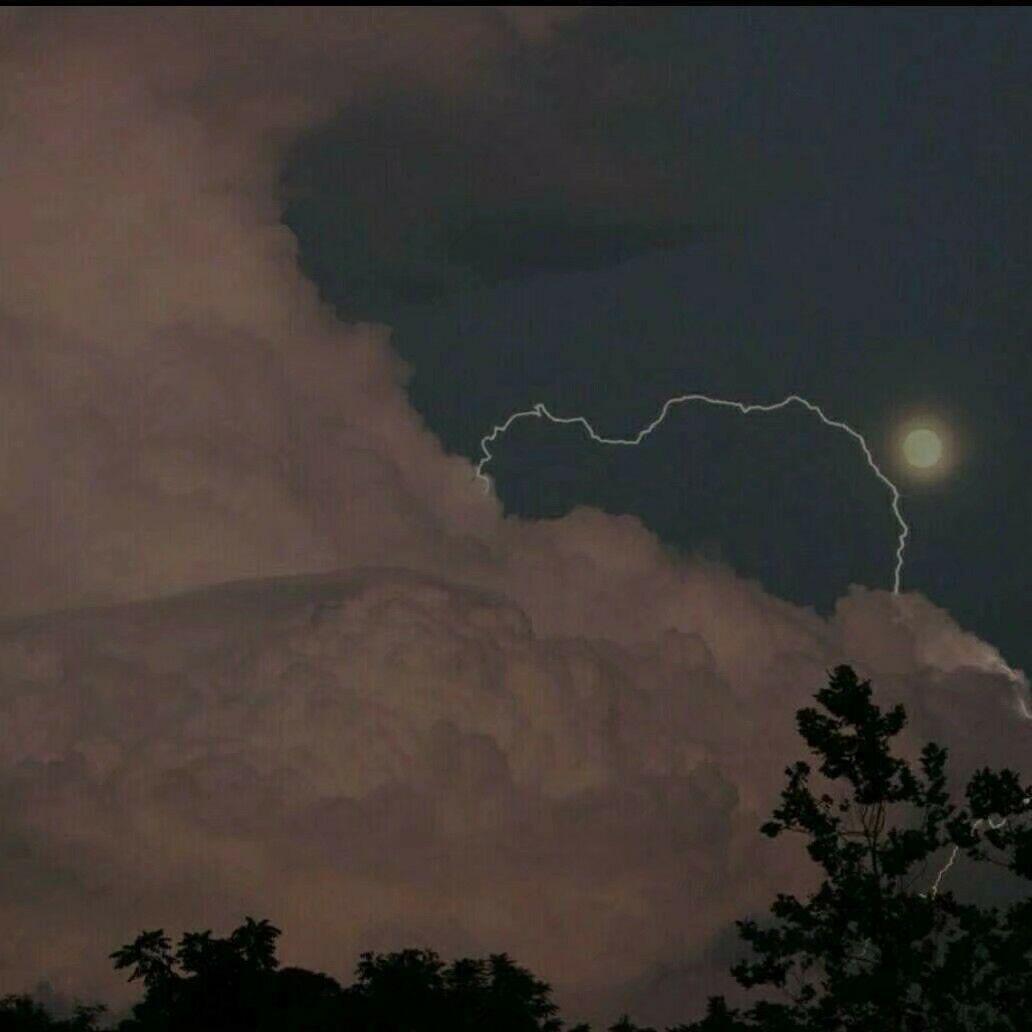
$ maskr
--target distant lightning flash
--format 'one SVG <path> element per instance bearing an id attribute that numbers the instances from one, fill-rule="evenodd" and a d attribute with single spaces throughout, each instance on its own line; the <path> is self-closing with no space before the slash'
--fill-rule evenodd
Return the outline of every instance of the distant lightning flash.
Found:
<path id="1" fill-rule="evenodd" d="M 952 867 L 958 855 L 960 847 L 955 844 L 946 863 L 939 871 L 927 895 L 933 899 L 937 896 L 943 878 Z M 1004 827 L 1007 822 L 1006 818 L 998 817 L 995 821 L 992 815 L 985 818 L 975 820 L 971 825 L 972 830 L 976 832 L 983 823 L 988 823 L 993 830 L 998 830 Z M 1022 801 L 1026 808 L 1032 801 L 1032 797 L 1025 797 Z M 925 892 L 921 894 L 922 898 L 926 896 Z"/>
<path id="2" fill-rule="evenodd" d="M 892 594 L 898 596 L 901 590 L 906 544 L 911 531 L 901 512 L 901 492 L 878 465 L 864 436 L 845 422 L 828 417 L 820 406 L 799 395 L 792 394 L 775 403 L 748 403 L 693 393 L 672 397 L 665 402 L 655 419 L 629 438 L 613 438 L 600 435 L 584 416 L 559 417 L 551 413 L 543 403 L 536 403 L 532 408 L 514 413 L 480 440 L 482 456 L 477 463 L 475 476 L 484 482 L 485 494 L 490 490 L 490 479 L 482 470 L 494 457 L 488 445 L 508 430 L 513 423 L 524 418 L 544 418 L 555 424 L 580 424 L 594 442 L 608 445 L 637 446 L 663 422 L 673 406 L 689 402 L 733 409 L 745 415 L 776 412 L 793 404 L 801 406 L 818 417 L 823 424 L 848 434 L 858 444 L 871 471 L 888 490 L 891 498 L 891 510 L 897 526 L 895 559 L 892 576 Z M 933 898 L 937 895 L 941 882 L 956 860 L 960 848 L 955 845 L 946 863 L 939 871 L 928 893 Z M 1032 717 L 1024 699 L 1019 699 L 1020 710 L 1026 718 Z M 988 822 L 992 828 L 1001 827 L 1003 822 L 996 824 L 990 816 Z M 977 830 L 984 820 L 978 820 L 971 826 Z M 1012 679 L 1016 672 L 1003 665 Z"/>
<path id="3" fill-rule="evenodd" d="M 485 494 L 490 488 L 490 480 L 483 472 L 483 468 L 494 456 L 487 445 L 508 429 L 517 420 L 530 417 L 545 418 L 556 424 L 580 423 L 593 441 L 604 444 L 636 447 L 662 423 L 673 406 L 689 402 L 697 402 L 709 405 L 734 409 L 743 414 L 776 412 L 793 404 L 800 405 L 817 416 L 825 425 L 849 434 L 861 448 L 868 466 L 879 480 L 888 488 L 891 498 L 891 509 L 898 528 L 892 582 L 892 593 L 898 595 L 901 589 L 906 544 L 910 529 L 903 517 L 900 506 L 901 494 L 898 488 L 879 467 L 864 436 L 845 422 L 832 419 L 816 404 L 800 396 L 793 394 L 776 403 L 764 404 L 742 402 L 693 393 L 672 397 L 664 403 L 658 416 L 631 438 L 610 438 L 599 435 L 584 416 L 560 417 L 553 415 L 542 402 L 537 403 L 530 409 L 513 413 L 502 425 L 497 425 L 479 442 L 483 456 L 476 466 L 476 478 L 484 480 Z"/>
<path id="4" fill-rule="evenodd" d="M 933 883 L 928 893 L 919 893 L 923 897 L 927 896 L 933 899 L 937 896 L 941 882 L 948 871 L 952 868 L 959 852 L 959 845 L 954 845 L 950 855 L 943 867 L 939 870 Z M 1003 827 L 1006 823 L 1003 818 L 996 822 L 990 816 L 987 821 L 992 829 L 996 830 Z M 976 832 L 986 819 L 978 819 L 972 823 L 971 829 Z"/>

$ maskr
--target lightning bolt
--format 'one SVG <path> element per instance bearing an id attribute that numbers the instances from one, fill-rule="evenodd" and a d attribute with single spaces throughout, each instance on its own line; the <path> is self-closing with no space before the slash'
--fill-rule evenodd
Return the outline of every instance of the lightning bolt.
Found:
<path id="1" fill-rule="evenodd" d="M 848 434 L 859 446 L 870 469 L 889 491 L 891 500 L 891 510 L 898 529 L 896 539 L 895 560 L 892 575 L 892 593 L 898 595 L 901 589 L 906 544 L 910 529 L 901 512 L 901 492 L 878 465 L 866 440 L 862 434 L 845 422 L 829 418 L 820 406 L 799 395 L 792 394 L 775 403 L 750 403 L 691 393 L 668 398 L 654 419 L 630 438 L 613 438 L 600 435 L 584 416 L 559 417 L 551 413 L 543 403 L 536 403 L 532 408 L 514 413 L 480 440 L 482 456 L 476 465 L 476 478 L 484 481 L 485 493 L 490 489 L 490 480 L 482 469 L 494 457 L 488 445 L 508 430 L 515 421 L 528 418 L 544 418 L 555 424 L 580 424 L 594 442 L 608 445 L 637 446 L 663 423 L 672 408 L 685 403 L 696 403 L 733 409 L 745 415 L 776 412 L 792 405 L 799 405 L 818 417 L 824 425 Z"/>
<path id="2" fill-rule="evenodd" d="M 824 425 L 847 434 L 858 444 L 869 468 L 889 492 L 892 512 L 897 528 L 891 589 L 894 596 L 900 596 L 906 545 L 911 530 L 901 512 L 901 491 L 878 465 L 864 436 L 846 422 L 830 418 L 820 406 L 802 396 L 793 394 L 773 403 L 756 403 L 720 398 L 698 393 L 690 393 L 670 397 L 662 406 L 657 416 L 630 438 L 607 437 L 598 433 L 584 416 L 558 416 L 549 411 L 544 403 L 538 402 L 529 409 L 515 412 L 480 439 L 481 456 L 476 466 L 475 478 L 483 481 L 486 494 L 490 489 L 490 479 L 484 472 L 484 468 L 494 457 L 488 446 L 519 420 L 530 418 L 546 419 L 557 425 L 580 424 L 592 441 L 603 444 L 621 446 L 638 446 L 662 424 L 673 407 L 687 403 L 697 403 L 736 410 L 744 415 L 773 413 L 797 404 L 818 417 Z M 955 845 L 948 859 L 939 871 L 928 893 L 934 899 L 946 874 L 952 868 L 960 848 Z M 1000 665 L 1014 682 L 1020 680 L 1019 674 L 1000 660 Z M 992 817 L 974 822 L 975 831 L 986 819 L 992 828 L 1002 827 L 1006 820 L 994 823 Z M 1020 712 L 1028 719 L 1032 714 L 1023 698 L 1018 697 Z"/>
<path id="3" fill-rule="evenodd" d="M 946 863 L 939 871 L 928 893 L 919 893 L 923 897 L 935 898 L 939 890 L 942 881 L 947 872 L 952 868 L 959 852 L 959 845 L 954 845 Z M 999 817 L 995 821 L 992 815 L 986 818 L 978 819 L 972 823 L 971 827 L 975 832 L 984 823 L 988 823 L 993 830 L 997 830 L 1005 826 L 1007 822 L 1006 818 Z M 1032 801 L 1032 797 L 1026 797 L 1022 800 L 1023 806 L 1028 806 Z"/>

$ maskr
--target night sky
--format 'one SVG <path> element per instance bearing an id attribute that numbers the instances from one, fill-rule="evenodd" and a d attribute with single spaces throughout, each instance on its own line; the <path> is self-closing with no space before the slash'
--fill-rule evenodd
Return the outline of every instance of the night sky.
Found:
<path id="1" fill-rule="evenodd" d="M 480 438 L 509 414 L 543 400 L 556 415 L 583 414 L 606 436 L 631 436 L 674 394 L 694 392 L 763 403 L 800 392 L 863 433 L 902 492 L 911 534 L 905 580 L 1001 648 L 1013 665 L 1032 670 L 1027 624 L 1032 579 L 1027 547 L 1032 423 L 1024 414 L 1032 370 L 1029 354 L 1030 298 L 1028 11 L 927 9 L 600 10 L 565 26 L 548 45 L 512 60 L 485 91 L 449 104 L 417 90 L 390 92 L 306 135 L 285 167 L 286 222 L 299 236 L 302 266 L 343 316 L 391 324 L 396 348 L 413 365 L 410 398 L 449 450 L 477 458 Z M 859 450 L 798 410 L 762 421 L 683 407 L 647 449 L 609 454 L 585 444 L 580 431 L 521 423 L 491 468 L 507 511 L 533 517 L 554 517 L 581 503 L 638 516 L 672 546 L 718 555 L 781 597 L 826 610 L 851 582 L 883 587 L 891 570 L 892 525 L 888 494 L 866 473 Z M 899 467 L 895 428 L 927 413 L 956 434 L 958 461 L 942 479 L 916 480 Z"/>
<path id="2" fill-rule="evenodd" d="M 600 1021 L 626 1011 L 656 1025 L 698 1017 L 707 996 L 727 990 L 736 919 L 811 885 L 798 845 L 760 839 L 787 765 L 802 756 L 793 716 L 844 661 L 910 713 L 907 750 L 931 738 L 948 746 L 958 779 L 978 764 L 1032 769 L 1028 741 L 1029 477 L 1030 13 L 1019 9 L 284 8 L 13 8 L 0 10 L 0 691 L 0 995 L 37 987 L 50 1000 L 132 998 L 106 955 L 144 929 L 230 929 L 251 913 L 283 927 L 282 960 L 347 978 L 358 952 L 428 945 L 446 957 L 505 951 L 553 984 L 564 1014 Z M 891 593 L 896 531 L 888 495 L 853 440 L 799 408 L 763 415 L 683 405 L 638 449 L 592 445 L 579 428 L 525 419 L 493 443 L 489 492 L 475 478 L 481 439 L 511 414 L 542 401 L 558 416 L 584 416 L 606 436 L 633 436 L 671 396 L 694 392 L 761 404 L 799 393 L 860 432 L 901 494 L 910 529 L 901 594 Z M 901 431 L 921 424 L 942 431 L 946 461 L 921 477 L 902 460 Z M 988 899 L 1013 890 L 957 864 L 950 884 Z"/>

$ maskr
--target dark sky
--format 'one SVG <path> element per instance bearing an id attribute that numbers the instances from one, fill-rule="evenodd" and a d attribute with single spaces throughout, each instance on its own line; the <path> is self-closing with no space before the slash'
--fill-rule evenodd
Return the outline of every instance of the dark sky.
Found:
<path id="1" fill-rule="evenodd" d="M 583 414 L 609 436 L 628 436 L 652 418 L 666 397 L 692 391 L 763 402 L 800 392 L 861 431 L 904 493 L 903 510 L 912 530 L 903 585 L 924 592 L 1002 650 L 1011 664 L 1032 670 L 1026 622 L 1032 591 L 1028 554 L 1030 329 L 1030 17 L 1027 10 L 924 9 L 602 9 L 565 26 L 548 46 L 512 59 L 479 94 L 454 100 L 416 89 L 384 92 L 303 138 L 285 167 L 285 219 L 300 239 L 302 265 L 343 315 L 392 325 L 395 345 L 414 368 L 409 396 L 450 450 L 477 457 L 480 437 L 512 412 L 543 400 L 557 415 Z M 670 545 L 719 556 L 781 597 L 827 609 L 851 582 L 883 587 L 890 581 L 893 526 L 886 492 L 869 473 L 856 446 L 800 412 L 757 418 L 682 406 L 646 447 L 634 451 L 588 445 L 579 430 L 522 422 L 494 447 L 493 477 L 508 511 L 550 517 L 583 503 L 638 515 Z M 908 418 L 941 419 L 958 447 L 953 468 L 936 482 L 917 482 L 898 467 L 895 432 Z"/>

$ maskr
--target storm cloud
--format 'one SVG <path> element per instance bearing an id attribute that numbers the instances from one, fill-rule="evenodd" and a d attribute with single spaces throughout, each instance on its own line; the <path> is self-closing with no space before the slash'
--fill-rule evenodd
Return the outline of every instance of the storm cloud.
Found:
<path id="1" fill-rule="evenodd" d="M 298 268 L 296 239 L 279 220 L 279 170 L 299 134 L 404 82 L 465 103 L 513 54 L 548 45 L 568 12 L 435 9 L 124 11 L 7 12 L 0 61 L 2 407 L 0 519 L 5 576 L 0 581 L 0 845 L 8 872 L 0 889 L 5 939 L 0 979 L 12 991 L 47 976 L 59 993 L 108 996 L 117 990 L 103 956 L 142 927 L 224 927 L 244 913 L 267 914 L 283 927 L 288 960 L 346 975 L 357 950 L 425 942 L 444 952 L 505 949 L 558 985 L 562 1001 L 587 1012 L 627 1006 L 643 1015 L 658 971 L 682 971 L 668 1005 L 681 1017 L 704 996 L 701 975 L 724 963 L 728 922 L 799 880 L 794 855 L 773 847 L 756 868 L 756 829 L 797 746 L 791 718 L 836 662 L 850 661 L 915 710 L 915 734 L 938 734 L 973 762 L 1020 757 L 1026 734 L 1014 704 L 1023 683 L 996 653 L 923 598 L 854 588 L 827 618 L 775 598 L 723 565 L 675 557 L 635 519 L 582 508 L 552 522 L 504 518 L 497 498 L 482 493 L 469 458 L 447 454 L 407 402 L 405 368 L 382 325 L 341 323 Z"/>
<path id="2" fill-rule="evenodd" d="M 271 913 L 286 929 L 285 956 L 343 977 L 360 950 L 423 942 L 447 953 L 507 949 L 554 980 L 569 1008 L 601 1017 L 624 1007 L 672 1020 L 723 981 L 724 937 L 734 917 L 762 907 L 775 891 L 807 886 L 794 844 L 758 847 L 757 827 L 775 800 L 784 761 L 800 752 L 792 718 L 831 664 L 847 655 L 914 714 L 914 732 L 961 744 L 960 771 L 986 758 L 1018 760 L 1028 733 L 1014 716 L 1014 684 L 995 667 L 993 650 L 963 635 L 945 614 L 910 596 L 906 621 L 893 627 L 890 600 L 882 593 L 855 592 L 828 624 L 772 602 L 724 570 L 686 572 L 683 597 L 724 604 L 709 620 L 683 617 L 660 634 L 634 642 L 596 635 L 548 635 L 538 631 L 524 609 L 497 593 L 398 570 L 367 568 L 341 574 L 244 582 L 163 600 L 10 621 L 1 629 L 0 788 L 7 876 L 0 902 L 4 926 L 18 930 L 2 956 L 6 984 L 28 985 L 43 972 L 59 992 L 125 998 L 103 961 L 109 947 L 144 926 L 229 925 L 244 912 Z M 656 999 L 654 982 L 663 973 L 668 1000 Z"/>

